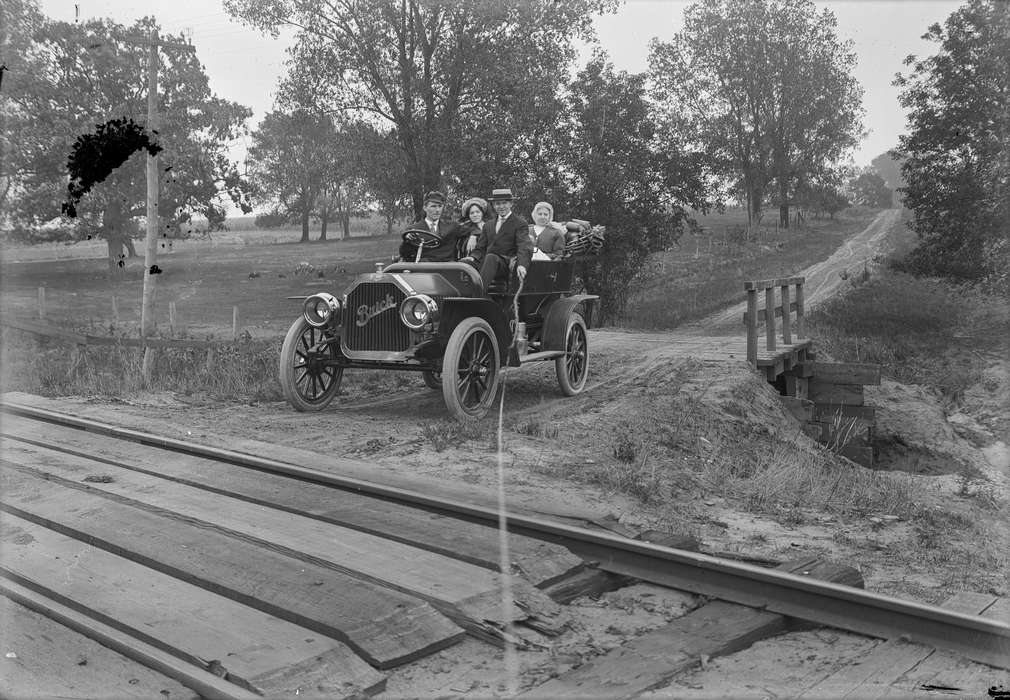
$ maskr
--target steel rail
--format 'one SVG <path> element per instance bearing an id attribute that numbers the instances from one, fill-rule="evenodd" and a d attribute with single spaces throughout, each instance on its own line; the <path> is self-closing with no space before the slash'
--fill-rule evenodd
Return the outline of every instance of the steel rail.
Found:
<path id="1" fill-rule="evenodd" d="M 903 640 L 954 651 L 974 661 L 1001 668 L 1010 668 L 1010 625 L 1000 621 L 895 598 L 859 589 L 706 555 L 671 548 L 532 517 L 509 514 L 506 523 L 512 532 L 567 546 L 573 552 L 596 561 L 600 568 L 671 588 L 680 589 L 874 637 Z M 137 443 L 275 473 L 433 511 L 494 527 L 499 526 L 496 509 L 433 496 L 420 492 L 332 474 L 250 454 L 196 444 L 15 403 L 3 403 L 0 410 L 37 420 L 60 424 Z"/>

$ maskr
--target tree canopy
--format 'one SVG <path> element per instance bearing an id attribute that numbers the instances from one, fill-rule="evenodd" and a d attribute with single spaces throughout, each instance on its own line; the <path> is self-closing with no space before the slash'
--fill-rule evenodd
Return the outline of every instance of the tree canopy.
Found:
<path id="1" fill-rule="evenodd" d="M 148 17 L 128 28 L 104 19 L 75 24 L 45 20 L 31 2 L 15 1 L 8 26 L 12 45 L 22 47 L 18 56 L 4 57 L 9 69 L 3 84 L 5 130 L 2 201 L 12 230 L 31 240 L 41 237 L 40 226 L 58 216 L 67 194 L 69 157 L 79 136 L 99 134 L 99 126 L 126 119 L 146 126 L 148 47 L 127 41 L 126 36 L 149 36 L 158 26 Z M 238 171 L 227 157 L 227 142 L 239 135 L 250 110 L 212 95 L 202 66 L 192 52 L 161 49 L 158 98 L 160 121 L 156 136 L 163 174 L 160 204 L 166 235 L 178 235 L 173 229 L 197 213 L 206 217 L 213 228 L 222 225 L 226 212 L 218 197 L 223 191 L 241 200 Z M 139 151 L 83 196 L 77 209 L 76 236 L 102 236 L 109 240 L 110 265 L 118 256 L 135 228 L 133 217 L 145 215 L 146 183 L 143 151 Z"/>
<path id="2" fill-rule="evenodd" d="M 455 184 L 475 192 L 524 176 L 531 164 L 547 163 L 542 149 L 557 106 L 555 97 L 575 56 L 575 41 L 593 38 L 591 16 L 616 6 L 615 0 L 532 0 L 505 4 L 495 0 L 336 0 L 324 4 L 310 0 L 225 0 L 226 10 L 251 25 L 273 32 L 286 25 L 297 28 L 285 93 L 297 95 L 298 103 L 359 115 L 396 136 L 416 211 L 420 211 L 425 191 Z"/>
<path id="3" fill-rule="evenodd" d="M 897 77 L 895 84 L 901 88 L 901 104 L 909 110 L 907 134 L 901 137 L 894 156 L 905 159 L 901 169 L 907 183 L 903 190 L 905 205 L 914 212 L 910 226 L 919 236 L 919 244 L 910 257 L 910 266 L 919 271 L 1010 287 L 1010 241 L 1007 236 L 1007 223 L 1010 219 L 1010 83 L 1010 4 L 996 0 L 972 0 L 949 16 L 943 25 L 933 24 L 923 38 L 938 43 L 937 53 L 923 60 L 910 55 L 905 62 L 912 72 Z"/>
<path id="4" fill-rule="evenodd" d="M 810 0 L 702 0 L 686 8 L 684 28 L 669 42 L 651 41 L 650 66 L 655 101 L 666 123 L 681 133 L 694 133 L 697 145 L 710 156 L 712 166 L 730 188 L 743 190 L 752 219 L 759 219 L 768 195 L 778 202 L 781 224 L 788 227 L 790 203 L 798 188 L 822 184 L 834 178 L 833 169 L 861 135 L 862 91 L 851 74 L 855 61 L 850 42 L 838 41 L 834 16 L 827 10 L 818 13 Z"/>

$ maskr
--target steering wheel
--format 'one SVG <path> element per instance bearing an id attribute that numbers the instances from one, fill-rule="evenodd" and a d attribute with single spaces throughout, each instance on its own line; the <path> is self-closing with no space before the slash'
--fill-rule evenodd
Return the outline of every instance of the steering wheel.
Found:
<path id="1" fill-rule="evenodd" d="M 402 234 L 403 240 L 415 246 L 428 248 L 439 245 L 442 241 L 440 237 L 426 229 L 409 229 Z"/>

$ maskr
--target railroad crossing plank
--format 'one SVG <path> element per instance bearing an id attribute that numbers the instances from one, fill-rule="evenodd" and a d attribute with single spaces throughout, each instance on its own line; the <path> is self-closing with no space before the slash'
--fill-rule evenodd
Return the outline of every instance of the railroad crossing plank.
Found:
<path id="1" fill-rule="evenodd" d="M 4 623 L 0 631 L 0 647 L 5 651 L 0 661 L 0 697 L 11 698 L 47 697 L 52 698 L 97 698 L 106 697 L 147 699 L 161 697 L 177 700 L 200 700 L 198 694 L 171 678 L 152 670 L 85 636 L 62 627 L 59 623 L 0 594 L 0 619 Z M 80 672 L 82 665 L 87 667 L 87 673 Z M 59 642 L 69 638 L 69 644 Z"/>
<path id="2" fill-rule="evenodd" d="M 91 475 L 112 476 L 92 483 L 89 488 L 129 499 L 132 505 L 170 512 L 188 520 L 220 529 L 233 536 L 246 539 L 298 559 L 328 567 L 359 579 L 427 600 L 444 614 L 478 636 L 496 639 L 498 631 L 486 624 L 489 620 L 503 626 L 501 603 L 502 579 L 496 572 L 365 533 L 213 493 L 119 467 L 31 445 L 21 445 L 14 449 L 5 439 L 5 454 L 26 466 L 76 482 Z M 549 630 L 551 618 L 564 618 L 559 607 L 540 591 L 521 580 L 515 580 L 511 591 L 518 605 L 512 605 L 512 621 L 526 620 L 532 614 L 542 620 Z"/>
<path id="3" fill-rule="evenodd" d="M 748 647 L 755 642 L 785 630 L 788 621 L 785 616 L 723 601 L 713 601 L 662 627 L 638 638 L 598 659 L 548 682 L 528 692 L 524 697 L 539 698 L 630 698 L 652 689 L 664 686 L 676 675 L 688 669 L 702 658 L 729 654 Z M 815 557 L 808 557 L 788 561 L 778 566 L 778 570 L 863 588 L 862 576 L 854 569 Z"/>
<path id="4" fill-rule="evenodd" d="M 376 668 L 387 668 L 419 658 L 461 640 L 463 631 L 422 600 L 370 585 L 326 567 L 275 552 L 254 543 L 231 537 L 206 526 L 127 505 L 99 494 L 26 473 L 7 460 L 0 460 L 1 509 L 19 516 L 281 618 L 342 641 Z"/>
<path id="5" fill-rule="evenodd" d="M 714 601 L 599 658 L 527 692 L 521 697 L 550 699 L 577 698 L 629 698 L 667 683 L 672 677 L 696 664 L 701 657 L 723 655 L 745 648 L 760 639 L 776 634 L 784 629 L 785 617 L 722 601 Z"/>
<path id="6" fill-rule="evenodd" d="M 318 664 L 328 672 L 307 689 L 340 698 L 363 693 L 370 695 L 385 689 L 385 676 L 372 668 L 341 643 L 115 555 L 7 513 L 1 529 L 4 552 L 2 571 L 36 592 L 60 601 L 140 640 L 157 645 L 205 670 L 215 660 L 230 682 L 267 695 L 291 694 L 300 686 L 290 672 Z"/>
<path id="7" fill-rule="evenodd" d="M 466 523 L 416 509 L 405 509 L 383 500 L 349 492 L 337 492 L 323 485 L 296 481 L 284 476 L 260 472 L 195 456 L 150 447 L 127 441 L 113 440 L 65 426 L 45 425 L 45 435 L 40 435 L 40 423 L 13 415 L 4 415 L 2 433 L 34 440 L 40 444 L 101 456 L 126 467 L 143 470 L 155 463 L 157 475 L 210 489 L 224 490 L 251 501 L 279 506 L 298 514 L 313 516 L 332 523 L 379 535 L 488 568 L 498 570 L 498 531 L 489 527 Z M 513 563 L 531 584 L 542 587 L 583 566 L 583 560 L 561 546 L 522 536 L 510 535 L 509 546 Z"/>
<path id="8" fill-rule="evenodd" d="M 936 650 L 931 647 L 894 638 L 876 645 L 855 663 L 840 669 L 806 690 L 799 698 L 820 698 L 824 697 L 870 699 L 906 694 L 914 691 L 924 682 L 945 685 L 934 680 L 945 669 L 954 666 L 961 669 L 962 661 L 958 656 Z M 943 607 L 967 614 L 981 614 L 997 600 L 995 596 L 962 591 L 944 602 Z M 1004 672 L 989 669 L 993 675 Z M 981 665 L 969 664 L 974 668 Z"/>

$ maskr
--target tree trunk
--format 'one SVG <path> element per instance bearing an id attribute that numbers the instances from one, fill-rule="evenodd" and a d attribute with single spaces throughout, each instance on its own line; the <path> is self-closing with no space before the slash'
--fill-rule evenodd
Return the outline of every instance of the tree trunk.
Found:
<path id="1" fill-rule="evenodd" d="M 320 235 L 318 241 L 327 241 L 327 232 L 329 217 L 328 211 L 324 210 L 320 213 L 321 223 L 321 228 Z"/>
<path id="2" fill-rule="evenodd" d="M 789 229 L 789 209 L 788 188 L 784 176 L 779 175 L 779 223 L 781 228 L 785 229 Z"/>
<path id="3" fill-rule="evenodd" d="M 342 231 L 342 236 L 343 240 L 349 239 L 350 235 L 350 215 L 347 211 L 341 215 Z"/>
<path id="4" fill-rule="evenodd" d="M 310 212 L 307 206 L 301 211 L 301 222 L 302 234 L 299 242 L 309 242 L 309 228 Z"/>

